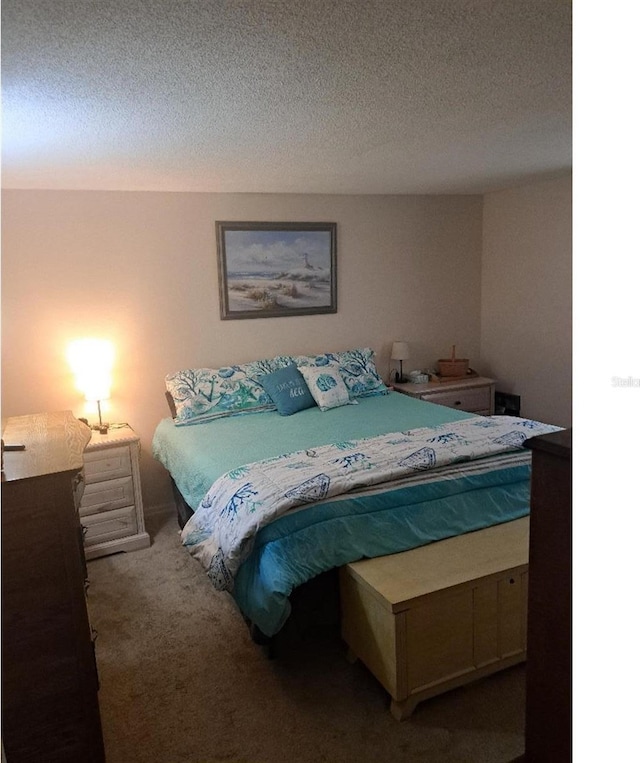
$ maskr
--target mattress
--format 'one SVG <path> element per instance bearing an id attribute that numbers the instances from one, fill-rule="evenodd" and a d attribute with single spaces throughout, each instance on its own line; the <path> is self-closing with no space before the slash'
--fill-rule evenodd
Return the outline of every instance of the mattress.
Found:
<path id="1" fill-rule="evenodd" d="M 414 427 L 428 426 L 471 417 L 471 414 L 417 400 L 396 392 L 390 394 L 358 399 L 358 405 L 349 405 L 323 412 L 317 407 L 307 409 L 290 416 L 282 416 L 276 411 L 263 411 L 225 418 L 188 426 L 177 427 L 171 418 L 163 419 L 156 428 L 152 444 L 153 455 L 168 470 L 185 501 L 194 511 L 214 481 L 224 473 L 241 465 L 309 447 L 313 447 L 350 438 L 363 438 Z"/>

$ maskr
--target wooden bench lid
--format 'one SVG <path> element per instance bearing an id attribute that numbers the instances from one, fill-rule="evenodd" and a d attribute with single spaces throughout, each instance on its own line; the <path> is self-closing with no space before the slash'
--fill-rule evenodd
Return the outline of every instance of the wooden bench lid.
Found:
<path id="1" fill-rule="evenodd" d="M 358 561 L 346 565 L 346 572 L 367 588 L 393 612 L 406 609 L 406 602 L 442 590 L 528 564 L 529 534 L 529 516 L 433 543 L 396 554 Z"/>

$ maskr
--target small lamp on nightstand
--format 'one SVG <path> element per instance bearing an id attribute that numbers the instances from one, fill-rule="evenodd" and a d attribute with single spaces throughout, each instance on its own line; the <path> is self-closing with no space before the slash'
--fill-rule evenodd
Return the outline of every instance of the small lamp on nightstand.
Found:
<path id="1" fill-rule="evenodd" d="M 392 344 L 391 355 L 391 359 L 399 361 L 400 365 L 399 375 L 396 371 L 396 382 L 403 383 L 407 381 L 404 376 L 402 364 L 403 360 L 407 360 L 410 356 L 408 343 L 403 341 L 394 341 Z"/>
<path id="2" fill-rule="evenodd" d="M 102 421 L 101 403 L 110 397 L 112 368 L 114 359 L 114 351 L 113 344 L 107 340 L 91 339 L 80 339 L 71 343 L 68 348 L 67 357 L 75 378 L 77 389 L 84 395 L 86 402 L 96 402 L 98 411 L 99 423 L 91 428 L 98 430 L 102 434 L 107 434 L 109 425 Z"/>

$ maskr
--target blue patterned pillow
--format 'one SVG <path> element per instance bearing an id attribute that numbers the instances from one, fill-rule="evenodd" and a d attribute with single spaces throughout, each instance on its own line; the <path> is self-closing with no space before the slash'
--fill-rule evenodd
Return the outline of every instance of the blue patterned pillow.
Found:
<path id="1" fill-rule="evenodd" d="M 261 385 L 256 382 L 253 377 L 257 369 L 253 364 L 245 364 L 216 369 L 203 368 L 183 370 L 167 376 L 165 380 L 167 390 L 173 399 L 176 411 L 174 420 L 177 426 L 200 423 L 218 418 L 249 412 L 267 410 L 274 410 L 275 406 Z"/>
<path id="2" fill-rule="evenodd" d="M 304 378 L 311 393 L 318 406 L 323 411 L 349 404 L 357 404 L 357 401 L 350 398 L 349 392 L 342 378 L 339 368 L 335 363 L 319 366 L 300 366 L 299 370 Z"/>
<path id="3" fill-rule="evenodd" d="M 369 348 L 360 348 L 336 353 L 329 353 L 313 356 L 299 356 L 292 358 L 298 367 L 322 367 L 332 364 L 338 364 L 341 376 L 353 398 L 388 394 L 388 389 L 376 369 L 373 350 Z"/>
<path id="4" fill-rule="evenodd" d="M 272 373 L 285 367 L 293 363 L 293 359 L 289 356 L 277 356 L 275 357 L 246 363 L 239 367 L 246 371 L 247 376 L 253 378 L 255 382 L 258 376 Z"/>
<path id="5" fill-rule="evenodd" d="M 294 364 L 289 364 L 283 368 L 262 376 L 256 377 L 256 381 L 260 383 L 266 391 L 281 415 L 291 415 L 301 410 L 315 406 L 316 402 L 311 394 L 303 376 Z"/>
<path id="6" fill-rule="evenodd" d="M 338 365 L 338 356 L 332 353 L 324 353 L 319 355 L 315 355 L 293 356 L 293 362 L 299 367 L 323 367 L 331 365 Z"/>

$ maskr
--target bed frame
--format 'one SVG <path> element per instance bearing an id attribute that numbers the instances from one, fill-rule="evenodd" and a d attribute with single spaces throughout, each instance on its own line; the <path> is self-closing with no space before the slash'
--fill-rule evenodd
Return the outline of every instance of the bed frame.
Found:
<path id="1" fill-rule="evenodd" d="M 178 523 L 181 530 L 183 529 L 186 523 L 193 514 L 194 513 L 190 506 L 187 503 L 174 482 L 173 478 L 170 479 L 176 507 Z"/>

